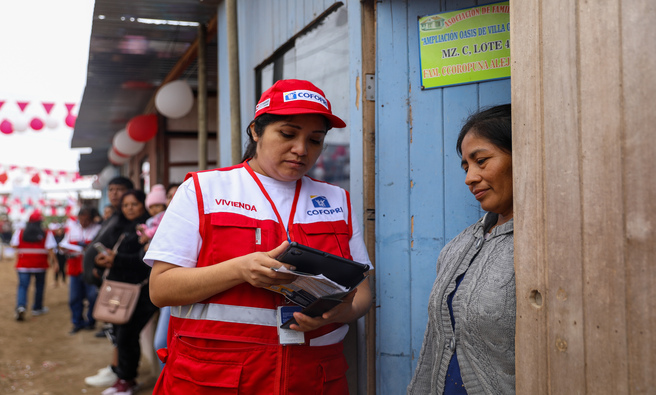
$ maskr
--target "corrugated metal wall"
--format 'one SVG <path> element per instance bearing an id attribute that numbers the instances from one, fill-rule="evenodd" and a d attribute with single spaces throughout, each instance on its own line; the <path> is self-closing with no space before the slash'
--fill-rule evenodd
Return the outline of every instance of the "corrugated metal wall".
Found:
<path id="1" fill-rule="evenodd" d="M 240 67 L 240 76 L 242 125 L 244 130 L 252 119 L 257 98 L 255 96 L 255 67 L 260 64 L 291 38 L 302 30 L 328 8 L 338 2 L 331 0 L 255 0 L 237 2 L 238 11 Z M 228 92 L 229 73 L 227 60 L 226 23 L 225 2 L 220 2 L 218 9 L 218 41 L 219 73 L 219 108 L 229 112 L 230 106 Z M 230 142 L 230 133 L 222 133 L 220 145 L 220 159 L 222 167 L 231 165 Z M 227 112 L 224 116 L 220 115 L 220 130 L 230 130 L 230 120 Z M 246 139 L 245 132 L 241 139 Z"/>
<path id="2" fill-rule="evenodd" d="M 327 10 L 341 3 L 348 9 L 350 86 L 348 94 L 349 102 L 354 103 L 359 99 L 359 91 L 356 86 L 361 78 L 361 42 L 360 3 L 356 1 L 312 0 L 254 0 L 246 2 L 238 2 L 241 104 L 242 142 L 246 141 L 245 129 L 252 119 L 257 98 L 255 96 L 255 68 Z M 221 131 L 219 156 L 221 166 L 231 166 L 231 146 L 229 108 L 230 110 L 228 58 L 226 35 L 226 17 L 225 2 L 220 2 L 217 17 L 218 22 L 219 94 L 219 127 Z M 362 110 L 359 105 L 350 106 L 349 126 L 351 137 L 351 191 L 362 191 L 362 174 L 357 170 L 362 168 Z M 362 211 L 362 199 L 360 194 L 354 194 L 351 201 L 354 207 Z"/>
<path id="3" fill-rule="evenodd" d="M 455 148 L 456 138 L 464 119 L 479 107 L 510 102 L 510 79 L 421 91 L 417 17 L 479 5 L 472 1 L 386 1 L 377 4 L 377 148 L 376 211 L 377 347 L 378 363 L 377 372 L 377 394 L 404 394 L 413 373 L 426 325 L 428 296 L 436 275 L 436 261 L 442 246 L 481 216 L 480 206 L 464 184 L 464 175 Z"/>

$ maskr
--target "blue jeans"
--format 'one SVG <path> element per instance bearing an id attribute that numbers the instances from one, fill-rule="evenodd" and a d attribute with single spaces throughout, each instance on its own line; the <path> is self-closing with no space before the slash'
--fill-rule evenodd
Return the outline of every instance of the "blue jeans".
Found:
<path id="1" fill-rule="evenodd" d="M 76 276 L 69 276 L 69 305 L 71 312 L 71 316 L 72 322 L 75 328 L 91 327 L 95 325 L 95 320 L 92 314 L 96 300 L 98 291 L 96 286 L 88 284 L 84 281 L 83 275 L 78 275 Z M 86 314 L 87 320 L 84 319 L 84 298 L 88 301 L 89 306 Z"/>
<path id="2" fill-rule="evenodd" d="M 27 307 L 27 295 L 32 275 L 35 279 L 35 290 L 32 311 L 43 309 L 43 300 L 46 271 L 41 271 L 39 272 L 18 272 L 18 279 L 19 281 L 17 293 L 17 300 L 16 307 Z"/>
<path id="3" fill-rule="evenodd" d="M 168 327 L 170 316 L 170 306 L 165 306 L 160 309 L 160 314 L 156 328 L 156 331 L 154 337 L 154 348 L 156 351 L 162 348 L 167 348 L 167 341 Z M 160 368 L 164 368 L 164 364 L 159 360 Z"/>

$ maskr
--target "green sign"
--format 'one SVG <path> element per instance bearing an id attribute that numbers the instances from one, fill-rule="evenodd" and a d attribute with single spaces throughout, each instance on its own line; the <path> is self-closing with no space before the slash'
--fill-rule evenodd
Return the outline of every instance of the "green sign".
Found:
<path id="1" fill-rule="evenodd" d="M 432 88 L 510 77 L 509 1 L 487 5 L 423 17 L 419 19 L 420 58 L 422 89 Z"/>

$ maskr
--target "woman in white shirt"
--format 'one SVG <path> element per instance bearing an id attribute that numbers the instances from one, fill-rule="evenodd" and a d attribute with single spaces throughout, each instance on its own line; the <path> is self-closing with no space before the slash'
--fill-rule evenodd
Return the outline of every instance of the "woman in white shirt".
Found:
<path id="1" fill-rule="evenodd" d="M 276 258 L 293 241 L 370 265 L 360 230 L 352 215 L 348 192 L 338 187 L 306 177 L 321 153 L 324 139 L 330 127 L 346 127 L 343 121 L 332 113 L 330 104 L 321 90 L 306 80 L 280 80 L 263 94 L 256 108 L 255 118 L 248 128 L 250 143 L 242 163 L 228 168 L 191 173 L 178 190 L 159 227 L 144 260 L 153 266 L 150 285 L 152 301 L 159 306 L 172 306 L 168 348 L 159 352 L 166 364 L 154 392 L 158 394 L 187 390 L 197 393 L 215 393 L 217 388 L 230 388 L 245 393 L 305 393 L 344 394 L 348 392 L 342 341 L 349 327 L 344 324 L 363 316 L 368 310 L 372 301 L 369 283 L 366 279 L 336 307 L 315 318 L 296 312 L 292 313 L 297 323 L 291 326 L 291 332 L 301 333 L 292 344 L 287 341 L 287 334 L 279 332 L 280 322 L 276 315 L 291 305 L 284 297 L 264 288 L 292 282 L 296 276 L 275 271 L 282 265 Z"/>

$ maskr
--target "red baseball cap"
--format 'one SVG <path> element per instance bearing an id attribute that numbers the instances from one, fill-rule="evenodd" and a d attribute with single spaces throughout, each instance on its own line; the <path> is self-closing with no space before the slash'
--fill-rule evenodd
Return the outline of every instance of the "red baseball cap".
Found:
<path id="1" fill-rule="evenodd" d="M 38 222 L 43 220 L 43 217 L 40 211 L 34 211 L 30 216 L 28 220 L 28 222 Z"/>
<path id="2" fill-rule="evenodd" d="M 345 121 L 332 114 L 331 105 L 329 101 L 325 98 L 324 92 L 309 81 L 292 79 L 278 81 L 270 88 L 263 93 L 256 107 L 255 118 L 266 113 L 280 115 L 313 114 L 319 114 L 325 116 L 329 121 L 331 127 L 342 128 L 346 127 Z"/>

